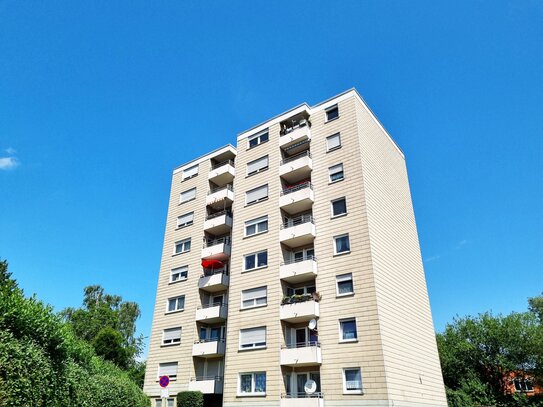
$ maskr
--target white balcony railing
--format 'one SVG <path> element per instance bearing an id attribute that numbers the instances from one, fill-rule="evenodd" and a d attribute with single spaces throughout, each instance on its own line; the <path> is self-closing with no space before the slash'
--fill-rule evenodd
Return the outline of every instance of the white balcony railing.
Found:
<path id="1" fill-rule="evenodd" d="M 208 377 L 191 377 L 189 384 L 189 391 L 199 391 L 205 394 L 223 394 L 223 376 L 210 376 Z"/>
<path id="2" fill-rule="evenodd" d="M 213 165 L 210 171 L 208 176 L 208 180 L 212 182 L 218 186 L 222 186 L 226 184 L 231 183 L 234 178 L 236 173 L 234 164 L 234 160 L 229 160 Z"/>
<path id="3" fill-rule="evenodd" d="M 300 393 L 291 393 L 281 394 L 281 398 L 280 405 L 282 407 L 324 407 L 324 397 L 323 393 L 317 392 L 312 394 Z"/>
<path id="4" fill-rule="evenodd" d="M 233 188 L 231 184 L 226 184 L 228 185 L 222 187 L 211 189 L 206 197 L 206 204 L 214 208 L 223 208 L 230 205 L 234 200 L 234 193 Z"/>
<path id="5" fill-rule="evenodd" d="M 304 257 L 283 262 L 280 265 L 280 279 L 290 283 L 296 283 L 315 278 L 318 272 L 317 261 L 316 256 L 304 256 Z"/>
<path id="6" fill-rule="evenodd" d="M 280 319 L 287 322 L 291 322 L 291 323 L 308 321 L 312 319 L 320 317 L 320 307 L 318 302 L 314 300 L 306 300 L 306 301 L 290 303 L 285 303 L 280 306 Z"/>
<path id="7" fill-rule="evenodd" d="M 317 342 L 305 342 L 298 344 L 290 345 L 281 347 L 280 364 L 284 366 L 298 367 L 316 365 L 322 364 L 322 356 L 320 344 Z"/>
<path id="8" fill-rule="evenodd" d="M 279 200 L 279 207 L 288 213 L 299 213 L 311 209 L 314 201 L 314 191 L 311 182 L 308 181 L 291 187 L 284 188 L 281 192 Z"/>
<path id="9" fill-rule="evenodd" d="M 298 247 L 306 245 L 310 243 L 314 240 L 316 233 L 314 221 L 312 215 L 303 215 L 298 217 L 287 219 L 281 226 L 279 236 L 280 242 L 291 247 Z"/>
<path id="10" fill-rule="evenodd" d="M 225 352 L 225 343 L 224 339 L 219 340 L 217 339 L 212 340 L 211 339 L 207 340 L 202 340 L 196 341 L 193 345 L 192 356 L 203 357 L 212 357 L 223 356 Z"/>
<path id="11" fill-rule="evenodd" d="M 223 321 L 227 319 L 227 304 L 222 304 L 214 304 L 203 306 L 197 308 L 195 317 L 195 321 L 209 323 L 209 324 L 218 322 Z"/>
<path id="12" fill-rule="evenodd" d="M 279 174 L 287 183 L 293 183 L 300 180 L 309 178 L 310 177 L 313 166 L 312 158 L 309 149 L 303 152 L 290 157 L 285 158 L 281 161 L 279 169 Z"/>
<path id="13" fill-rule="evenodd" d="M 214 239 L 210 239 L 204 238 L 201 259 L 211 259 L 224 260 L 230 256 L 231 252 L 230 236 L 226 236 Z"/>
<path id="14" fill-rule="evenodd" d="M 198 282 L 198 288 L 211 292 L 221 291 L 228 288 L 229 284 L 229 275 L 225 269 L 221 269 L 217 270 L 204 270 L 204 274 L 201 275 Z"/>

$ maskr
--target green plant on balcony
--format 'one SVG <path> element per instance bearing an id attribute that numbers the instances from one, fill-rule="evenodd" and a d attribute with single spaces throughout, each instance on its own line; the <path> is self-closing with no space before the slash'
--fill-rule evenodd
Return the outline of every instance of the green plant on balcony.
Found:
<path id="1" fill-rule="evenodd" d="M 300 294 L 288 295 L 284 295 L 282 300 L 281 305 L 290 304 L 292 304 L 304 302 L 311 300 L 313 300 L 317 302 L 320 301 L 321 297 L 320 293 L 316 292 L 315 292 L 311 294 Z"/>

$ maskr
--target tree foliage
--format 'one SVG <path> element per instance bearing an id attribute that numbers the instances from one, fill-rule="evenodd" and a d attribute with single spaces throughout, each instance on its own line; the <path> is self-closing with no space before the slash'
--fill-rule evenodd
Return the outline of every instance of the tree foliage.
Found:
<path id="1" fill-rule="evenodd" d="M 541 317 L 537 310 L 542 303 L 543 296 L 530 299 L 530 312 L 515 313 L 505 316 L 495 316 L 488 312 L 474 317 L 456 318 L 453 323 L 448 325 L 443 333 L 436 335 L 449 405 L 453 407 L 484 405 L 512 406 L 543 405 L 543 401 L 538 397 L 527 397 L 521 394 L 509 394 L 511 374 L 516 374 L 534 378 L 537 382 L 542 380 L 543 344 L 543 327 Z"/>
<path id="2" fill-rule="evenodd" d="M 140 309 L 136 303 L 123 301 L 122 296 L 106 294 L 103 288 L 98 284 L 84 288 L 83 306 L 77 309 L 68 308 L 60 313 L 71 326 L 76 336 L 92 344 L 98 354 L 124 369 L 132 369 L 136 363 L 136 358 L 141 352 L 143 337 L 135 337 L 136 329 L 136 321 L 140 315 Z"/>
<path id="3" fill-rule="evenodd" d="M 182 391 L 177 394 L 177 407 L 203 407 L 204 403 L 203 394 L 199 391 Z"/>
<path id="4" fill-rule="evenodd" d="M 26 298 L 8 271 L 7 261 L 0 261 L 0 406 L 10 407 L 14 406 L 59 407 L 69 406 L 80 407 L 138 407 L 149 406 L 149 400 L 127 374 L 114 365 L 97 356 L 90 344 L 76 338 L 73 332 L 49 306 L 45 305 L 34 297 Z"/>

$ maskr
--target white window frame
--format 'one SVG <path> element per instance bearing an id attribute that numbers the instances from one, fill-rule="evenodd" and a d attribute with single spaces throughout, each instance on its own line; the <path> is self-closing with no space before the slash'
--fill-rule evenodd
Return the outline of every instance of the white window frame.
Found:
<path id="1" fill-rule="evenodd" d="M 325 116 L 326 118 L 325 123 L 326 123 L 339 119 L 340 115 L 338 103 L 334 105 L 329 107 L 325 109 Z M 337 110 L 337 116 L 333 118 L 330 119 L 328 118 L 329 112 L 334 111 L 332 110 Z"/>
<path id="2" fill-rule="evenodd" d="M 338 297 L 354 295 L 354 283 L 352 273 L 344 273 L 346 274 L 336 275 L 336 293 Z M 339 288 L 339 283 L 346 281 L 351 281 L 352 291 L 347 293 L 340 293 Z"/>
<path id="3" fill-rule="evenodd" d="M 267 286 L 261 286 L 259 287 L 252 288 L 250 289 L 242 290 L 241 295 L 241 309 L 247 309 L 256 308 L 260 307 L 267 306 Z M 265 290 L 265 295 L 251 298 L 244 298 L 244 294 L 251 296 L 249 292 L 264 288 Z M 253 305 L 251 305 L 245 306 L 243 302 L 253 300 Z M 265 303 L 258 304 L 257 301 L 263 298 L 265 301 Z"/>
<path id="4" fill-rule="evenodd" d="M 266 215 L 261 217 L 247 221 L 245 222 L 244 229 L 244 237 L 249 237 L 264 233 L 268 231 L 269 224 L 268 223 L 268 216 Z M 249 234 L 247 232 L 248 227 L 255 225 L 255 233 Z M 265 222 L 266 224 L 266 229 L 264 230 L 259 230 L 259 225 Z"/>
<path id="5" fill-rule="evenodd" d="M 332 200 L 330 204 L 331 218 L 335 218 L 345 216 L 348 214 L 346 197 L 345 196 L 343 197 Z M 334 214 L 334 202 L 345 201 L 345 212 L 340 214 Z"/>
<path id="6" fill-rule="evenodd" d="M 175 365 L 176 374 L 174 375 L 168 375 L 170 379 L 170 381 L 174 381 L 177 379 L 177 375 L 178 367 L 179 367 L 178 362 L 164 362 L 159 364 L 157 372 L 157 380 L 162 376 L 164 375 L 163 371 L 161 374 L 161 366 L 168 365 Z"/>
<path id="7" fill-rule="evenodd" d="M 244 255 L 243 258 L 243 270 L 244 272 L 248 271 L 252 271 L 265 268 L 268 266 L 268 259 L 266 254 L 266 264 L 262 266 L 258 266 L 258 254 L 266 252 L 267 255 L 267 249 L 263 250 Z M 255 267 L 253 268 L 247 269 L 246 266 L 246 258 L 250 256 L 255 256 Z"/>
<path id="8" fill-rule="evenodd" d="M 238 374 L 237 396 L 241 397 L 246 396 L 265 396 L 267 391 L 261 392 L 255 392 L 256 382 L 256 374 L 264 374 L 266 382 L 266 390 L 267 388 L 267 376 L 265 371 L 258 371 L 256 372 L 242 372 Z M 241 392 L 241 375 L 251 375 L 251 392 Z"/>
<path id="9" fill-rule="evenodd" d="M 267 345 L 267 330 L 266 326 L 262 326 L 258 327 L 255 327 L 240 329 L 239 336 L 239 350 L 241 351 L 252 350 L 261 349 L 265 349 Z M 242 331 L 257 330 L 258 328 L 258 330 L 263 329 L 264 333 L 264 340 L 263 344 L 251 343 L 250 343 L 244 345 L 249 345 L 244 347 L 242 344 Z"/>
<path id="10" fill-rule="evenodd" d="M 258 173 L 268 169 L 269 167 L 269 155 L 266 155 L 264 156 L 247 163 L 246 171 L 246 175 L 249 176 L 254 175 Z M 251 172 L 249 172 L 249 167 L 250 165 L 262 160 L 263 160 L 265 159 L 267 160 L 267 164 L 266 165 Z"/>
<path id="11" fill-rule="evenodd" d="M 186 238 L 188 239 L 183 239 L 175 242 L 174 245 L 173 255 L 177 255 L 185 253 L 190 252 L 191 248 L 191 238 Z M 182 245 L 182 250 L 178 252 L 177 250 L 177 246 L 179 245 Z M 186 246 L 188 242 L 188 248 L 187 250 Z"/>
<path id="12" fill-rule="evenodd" d="M 183 228 L 194 224 L 194 211 L 190 212 L 189 212 L 177 217 L 177 228 Z M 180 222 L 181 218 L 185 217 L 189 217 L 187 216 L 191 216 L 191 219 L 188 221 L 182 224 L 180 224 Z"/>
<path id="13" fill-rule="evenodd" d="M 348 232 L 347 234 L 338 235 L 333 237 L 334 253 L 334 255 L 342 255 L 350 253 L 351 249 L 351 244 Z M 349 250 L 340 252 L 337 251 L 337 240 L 344 237 L 347 237 L 349 248 Z"/>
<path id="14" fill-rule="evenodd" d="M 174 401 L 176 400 L 173 398 L 161 399 L 163 398 L 157 398 L 159 399 L 155 399 L 155 403 L 154 407 L 171 407 L 175 407 Z M 166 404 L 167 405 L 163 406 L 162 401 L 162 400 L 166 400 Z"/>
<path id="15" fill-rule="evenodd" d="M 196 199 L 197 188 L 196 187 L 192 187 L 194 188 L 191 188 L 181 192 L 180 195 L 179 203 L 182 204 Z M 191 191 L 194 191 L 194 196 L 189 199 L 183 200 L 183 195 Z"/>
<path id="16" fill-rule="evenodd" d="M 329 184 L 330 184 L 342 181 L 345 179 L 345 172 L 343 163 L 339 163 L 328 168 L 328 170 Z M 342 172 L 342 177 L 338 179 L 334 180 L 332 180 L 332 175 Z M 341 171 L 336 171 L 333 169 L 339 168 L 337 167 L 341 167 Z"/>
<path id="17" fill-rule="evenodd" d="M 166 312 L 164 313 L 168 314 L 185 311 L 184 310 L 185 300 L 185 295 L 179 295 L 181 296 L 170 297 L 167 299 L 166 304 Z M 175 300 L 176 305 L 174 310 L 169 310 L 169 305 L 171 300 Z M 183 307 L 178 309 L 179 305 L 179 301 L 182 297 L 183 301 Z"/>
<path id="18" fill-rule="evenodd" d="M 188 266 L 182 266 L 172 269 L 171 268 L 170 277 L 170 283 L 176 283 L 182 281 L 186 281 L 188 278 Z M 174 275 L 179 275 L 179 279 L 174 279 Z M 182 275 L 185 274 L 185 276 Z"/>
<path id="19" fill-rule="evenodd" d="M 198 175 L 199 171 L 199 164 L 197 164 L 183 170 L 182 173 L 182 181 L 184 181 L 192 178 Z M 189 173 L 189 175 L 185 175 L 188 173 Z"/>
<path id="20" fill-rule="evenodd" d="M 342 343 L 357 342 L 358 340 L 358 326 L 356 322 L 356 318 L 354 317 L 348 317 L 350 318 L 345 318 L 339 319 L 338 323 L 339 325 L 339 338 L 340 338 L 339 342 Z M 355 328 L 355 338 L 344 339 L 344 331 L 342 323 L 350 322 L 354 320 Z"/>
<path id="21" fill-rule="evenodd" d="M 162 346 L 172 346 L 179 345 L 181 342 L 182 327 L 175 327 L 173 328 L 167 328 L 163 330 L 162 342 Z M 166 331 L 173 331 L 175 330 L 179 330 L 179 336 L 178 338 L 176 337 L 166 342 L 165 335 L 166 337 Z"/>
<path id="22" fill-rule="evenodd" d="M 251 149 L 257 147 L 257 146 L 269 141 L 269 129 L 267 128 L 257 133 L 252 135 L 247 138 L 247 149 Z M 250 141 L 255 140 L 253 139 L 258 139 L 258 143 L 253 146 L 250 145 Z M 264 135 L 267 134 L 268 136 L 267 140 L 262 141 L 261 139 L 263 135 Z"/>
<path id="23" fill-rule="evenodd" d="M 336 150 L 342 147 L 341 140 L 341 136 L 339 132 L 326 137 L 326 151 L 329 152 Z M 339 141 L 339 142 L 336 146 L 330 147 L 329 145 L 329 141 L 337 137 Z"/>
<path id="24" fill-rule="evenodd" d="M 363 384 L 361 368 L 359 367 L 348 367 L 342 369 L 343 385 L 343 394 L 363 394 Z M 348 371 L 349 370 L 358 370 L 360 377 L 360 389 L 352 390 L 348 390 L 347 388 L 346 371 Z"/>
<path id="25" fill-rule="evenodd" d="M 263 201 L 267 200 L 269 196 L 269 188 L 268 184 L 265 184 L 245 192 L 245 204 L 248 205 L 254 204 Z M 248 199 L 248 194 L 255 191 L 260 189 L 264 189 L 265 188 L 266 190 L 266 195 L 263 197 L 249 202 Z"/>

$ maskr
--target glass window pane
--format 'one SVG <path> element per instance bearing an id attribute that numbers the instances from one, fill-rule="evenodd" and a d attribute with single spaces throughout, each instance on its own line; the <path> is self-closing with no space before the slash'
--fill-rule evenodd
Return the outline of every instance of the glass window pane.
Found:
<path id="1" fill-rule="evenodd" d="M 342 321 L 342 326 L 343 338 L 344 340 L 355 339 L 357 338 L 356 328 L 356 324 L 354 320 L 351 320 L 347 321 Z"/>
<path id="2" fill-rule="evenodd" d="M 170 299 L 168 302 L 168 311 L 174 311 L 175 309 L 176 303 L 175 299 Z"/>
<path id="3" fill-rule="evenodd" d="M 245 257 L 245 269 L 247 270 L 255 268 L 255 255 L 249 255 Z"/>
<path id="4" fill-rule="evenodd" d="M 243 374 L 245 375 L 241 375 L 240 384 L 240 392 L 243 393 L 249 393 L 251 392 L 252 382 L 252 375 L 250 374 Z"/>
<path id="5" fill-rule="evenodd" d="M 258 253 L 258 267 L 267 265 L 267 251 L 263 251 L 265 252 Z"/>
<path id="6" fill-rule="evenodd" d="M 333 207 L 333 214 L 334 216 L 346 213 L 347 212 L 346 207 L 346 203 L 345 199 L 342 199 L 340 200 L 335 201 L 332 203 Z"/>
<path id="7" fill-rule="evenodd" d="M 255 392 L 265 392 L 266 390 L 266 374 L 264 373 L 258 373 L 256 374 L 255 375 Z"/>
<path id="8" fill-rule="evenodd" d="M 336 238 L 336 253 L 340 253 L 349 251 L 350 249 L 349 240 L 348 236 L 344 236 Z"/>
<path id="9" fill-rule="evenodd" d="M 246 235 L 248 236 L 256 233 L 256 225 L 250 225 L 246 227 Z"/>
<path id="10" fill-rule="evenodd" d="M 339 294 L 351 293 L 353 292 L 353 288 L 352 281 L 348 280 L 346 281 L 339 281 L 338 284 L 338 290 Z"/>

